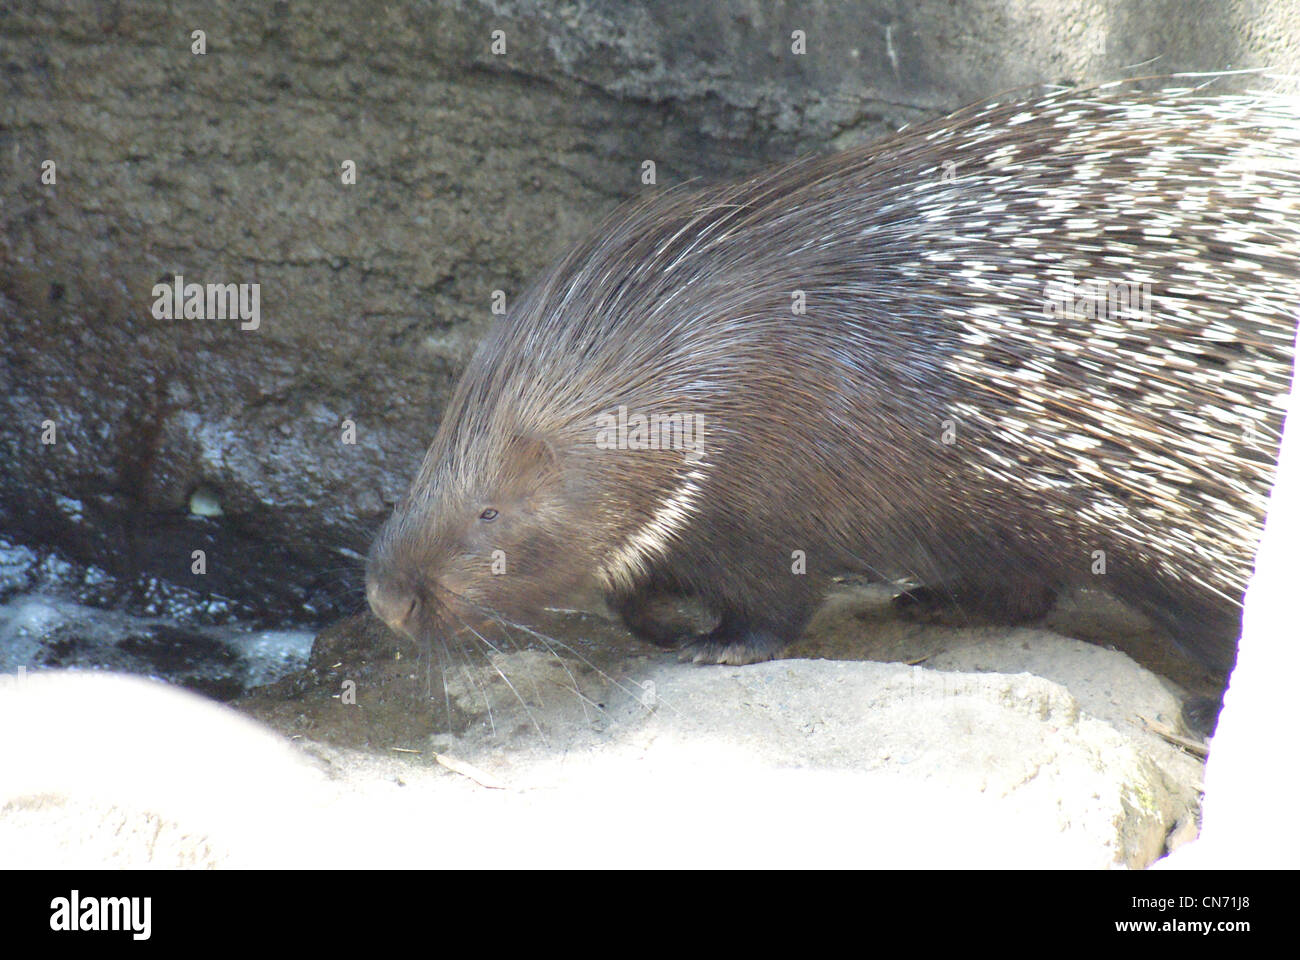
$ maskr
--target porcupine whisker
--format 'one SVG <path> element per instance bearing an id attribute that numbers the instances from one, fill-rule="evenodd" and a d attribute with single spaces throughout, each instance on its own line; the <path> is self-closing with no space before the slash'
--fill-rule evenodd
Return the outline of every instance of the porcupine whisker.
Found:
<path id="1" fill-rule="evenodd" d="M 433 688 L 432 679 L 435 657 L 437 662 L 436 668 L 442 688 L 442 699 L 446 715 L 446 727 L 450 732 L 454 727 L 451 711 L 451 697 L 447 682 L 448 671 L 452 668 L 448 661 L 450 657 L 448 646 L 449 639 L 444 635 L 433 636 L 429 631 L 421 631 L 421 639 L 412 639 L 394 631 L 400 640 L 404 640 L 414 646 L 416 662 L 411 679 L 417 681 L 422 670 L 424 681 L 423 695 L 417 690 L 411 691 L 417 709 L 423 708 L 428 702 L 433 700 Z"/>
<path id="2" fill-rule="evenodd" d="M 576 679 L 565 660 L 556 653 L 554 648 L 560 641 L 508 619 L 496 611 L 491 611 L 479 606 L 478 611 L 490 617 L 506 637 L 510 637 L 512 629 L 528 634 L 541 642 L 547 653 L 555 660 L 568 676 L 571 690 L 582 706 L 585 720 L 590 722 L 590 717 L 587 711 L 588 698 L 583 695 Z M 530 680 L 533 684 L 534 692 L 540 701 L 542 695 L 537 687 L 535 679 L 530 675 Z"/>
<path id="3" fill-rule="evenodd" d="M 516 623 L 512 625 L 536 638 L 550 649 L 552 645 L 568 653 L 635 702 L 641 703 L 642 689 L 625 685 L 623 681 L 610 675 L 601 669 L 570 645 L 553 637 L 542 634 L 526 624 Z M 672 704 L 656 694 L 656 703 L 662 703 L 675 714 L 682 715 Z M 574 682 L 574 693 L 585 702 L 591 702 L 577 689 L 575 677 L 570 673 L 570 677 Z M 565 661 L 552 650 L 552 654 L 562 665 Z M 565 664 L 566 673 L 569 669 Z"/>
<path id="4" fill-rule="evenodd" d="M 439 646 L 450 656 L 449 644 L 467 635 L 477 640 L 479 647 L 502 656 L 507 652 L 483 634 L 451 605 L 443 605 L 441 609 L 455 618 L 460 624 L 458 629 L 450 631 L 437 631 Z M 478 691 L 484 705 L 492 735 L 496 734 L 495 717 L 487 690 L 479 679 L 465 647 L 457 643 L 462 662 L 458 669 L 468 684 Z M 545 739 L 544 731 L 516 687 L 493 657 L 485 656 L 484 661 L 497 673 L 520 704 L 539 734 Z M 446 681 L 446 665 L 441 665 L 440 670 L 449 729 L 453 726 L 450 711 L 451 697 Z M 529 680 L 539 701 L 543 697 L 534 677 L 529 676 Z M 480 614 L 491 617 L 490 611 L 472 604 Z M 471 605 L 465 598 L 456 597 L 462 604 Z M 503 636 L 507 641 L 510 635 L 506 632 Z"/>
<path id="5" fill-rule="evenodd" d="M 548 653 L 559 665 L 568 678 L 569 682 L 566 688 L 570 691 L 582 706 L 584 721 L 591 723 L 591 718 L 588 708 L 592 701 L 582 693 L 576 678 L 571 671 L 567 662 L 556 652 L 555 647 L 559 642 L 537 631 L 525 627 L 521 625 L 498 618 L 497 623 L 507 630 L 513 628 L 526 632 L 540 642 Z M 541 694 L 534 681 L 534 688 L 540 700 Z"/>
<path id="6" fill-rule="evenodd" d="M 426 700 L 432 697 L 431 674 L 434 668 L 433 657 L 437 656 L 437 673 L 442 689 L 442 698 L 446 719 L 446 730 L 451 731 L 455 728 L 451 710 L 452 698 L 447 679 L 448 671 L 453 668 L 450 663 L 451 653 L 447 645 L 449 641 L 447 637 L 441 635 L 435 642 L 431 636 L 428 645 L 430 655 L 425 667 L 425 696 Z M 472 674 L 466 678 L 472 682 Z"/>
<path id="7" fill-rule="evenodd" d="M 498 613 L 482 607 L 475 607 L 479 612 L 490 617 L 505 631 L 516 630 L 537 640 L 557 662 L 569 678 L 571 691 L 583 705 L 585 719 L 590 720 L 586 705 L 593 703 L 581 690 L 577 680 L 564 657 L 560 656 L 556 649 L 563 650 L 622 693 L 638 704 L 642 702 L 640 689 L 629 686 L 623 681 L 607 673 L 586 657 L 576 648 L 553 636 L 546 634 L 527 624 L 505 618 Z M 674 712 L 678 712 L 671 704 L 656 696 L 656 702 L 661 702 Z"/>
<path id="8" fill-rule="evenodd" d="M 483 702 L 492 736 L 496 736 L 496 725 L 490 697 L 485 687 L 473 667 L 468 650 L 457 641 L 466 633 L 475 633 L 473 626 L 457 615 L 457 619 L 462 622 L 458 630 L 439 633 L 438 642 L 450 661 L 452 652 L 448 644 L 455 642 L 462 662 L 455 667 L 469 686 L 477 691 Z M 442 663 L 440 654 L 439 672 L 443 688 L 443 697 L 447 713 L 448 729 L 452 729 L 451 706 L 452 697 L 447 682 L 447 671 L 449 664 Z M 495 667 L 490 658 L 485 658 L 489 664 Z M 523 706 L 527 713 L 527 706 Z"/>

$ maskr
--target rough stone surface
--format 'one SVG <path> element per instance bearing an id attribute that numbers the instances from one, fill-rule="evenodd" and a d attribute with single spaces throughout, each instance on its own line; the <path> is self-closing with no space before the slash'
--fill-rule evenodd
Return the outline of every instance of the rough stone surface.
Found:
<path id="1" fill-rule="evenodd" d="M 534 866 L 1141 867 L 1164 852 L 1166 839 L 1194 817 L 1201 764 L 1152 737 L 1129 714 L 1111 724 L 1091 715 L 1065 686 L 1026 674 L 941 672 L 897 664 L 795 660 L 737 668 L 702 668 L 648 656 L 617 675 L 584 670 L 582 660 L 522 651 L 475 663 L 452 679 L 452 694 L 471 716 L 460 732 L 402 738 L 361 749 L 325 742 L 302 731 L 330 711 L 360 717 L 374 706 L 376 688 L 364 680 L 355 686 L 355 699 L 288 707 L 282 697 L 265 702 L 295 746 L 229 710 L 158 684 L 113 675 L 48 672 L 6 682 L 0 692 L 0 722 L 22 722 L 38 735 L 0 743 L 0 848 L 12 866 Z M 1118 654 L 1100 651 L 1133 680 L 1129 692 L 1142 688 L 1144 672 Z M 1161 710 L 1159 695 L 1127 702 L 1140 712 Z M 416 695 L 407 703 L 413 714 L 430 712 L 429 700 Z"/>

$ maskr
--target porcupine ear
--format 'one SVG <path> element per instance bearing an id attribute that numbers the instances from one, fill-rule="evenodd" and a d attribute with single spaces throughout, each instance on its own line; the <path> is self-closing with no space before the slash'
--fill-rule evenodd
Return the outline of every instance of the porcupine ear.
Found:
<path id="1" fill-rule="evenodd" d="M 536 434 L 529 433 L 515 435 L 507 444 L 502 470 L 503 486 L 520 494 L 530 493 L 552 481 L 561 477 L 560 458 L 552 442 Z"/>

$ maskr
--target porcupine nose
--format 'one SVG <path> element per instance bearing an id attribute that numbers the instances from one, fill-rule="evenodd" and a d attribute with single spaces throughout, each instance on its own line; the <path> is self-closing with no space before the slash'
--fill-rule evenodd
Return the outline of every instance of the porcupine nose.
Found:
<path id="1" fill-rule="evenodd" d="M 415 639 L 415 628 L 418 606 L 418 599 L 414 593 L 381 581 L 372 576 L 367 578 L 366 591 L 368 602 L 373 613 L 393 630 L 411 639 Z"/>

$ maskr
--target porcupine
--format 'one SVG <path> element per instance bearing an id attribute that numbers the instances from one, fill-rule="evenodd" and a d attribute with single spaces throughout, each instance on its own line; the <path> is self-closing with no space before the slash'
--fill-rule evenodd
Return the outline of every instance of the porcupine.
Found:
<path id="1" fill-rule="evenodd" d="M 667 590 L 695 596 L 718 617 L 716 629 L 686 640 L 683 656 L 702 662 L 744 663 L 770 658 L 799 636 L 832 576 L 848 569 L 924 587 L 914 591 L 1011 624 L 1037 618 L 1067 586 L 1096 585 L 1154 617 L 1177 643 L 1217 669 L 1230 666 L 1275 462 L 1300 300 L 1300 107 L 1280 94 L 1215 95 L 1185 88 L 1149 93 L 1118 84 L 999 98 L 856 149 L 808 158 L 720 186 L 674 188 L 629 203 L 544 273 L 488 333 L 464 373 L 411 489 L 380 532 L 366 564 L 372 610 L 395 629 L 423 640 L 485 616 L 530 622 L 540 607 L 593 577 L 634 632 L 662 643 L 671 639 L 647 612 L 647 599 Z M 643 432 L 602 443 L 602 429 L 637 418 L 681 417 L 698 428 L 693 444 L 647 442 Z"/>

